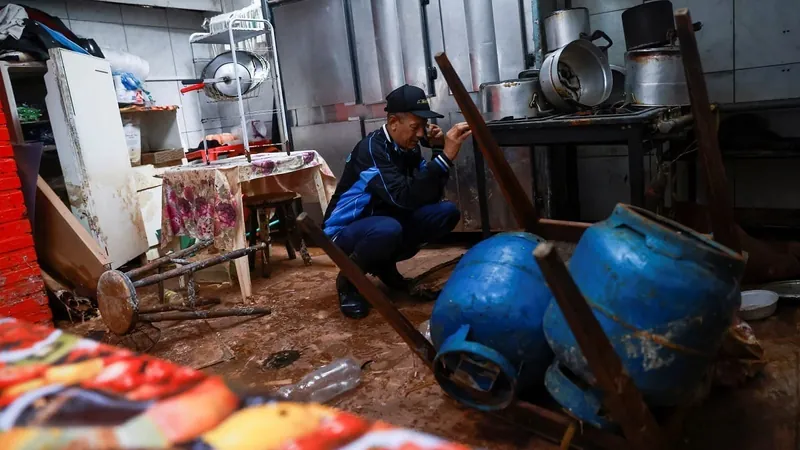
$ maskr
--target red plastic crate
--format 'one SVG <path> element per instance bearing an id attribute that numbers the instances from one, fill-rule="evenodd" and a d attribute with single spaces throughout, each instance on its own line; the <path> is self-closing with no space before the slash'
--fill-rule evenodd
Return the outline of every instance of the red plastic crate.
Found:
<path id="1" fill-rule="evenodd" d="M 17 171 L 17 167 L 14 158 L 0 158 L 0 174 L 12 173 L 16 175 Z"/>
<path id="2" fill-rule="evenodd" d="M 20 320 L 43 324 L 51 324 L 52 316 L 48 303 L 47 297 L 43 290 L 42 291 L 24 298 L 6 302 L 0 302 L 0 316 L 14 317 Z"/>
<path id="3" fill-rule="evenodd" d="M 31 282 L 36 282 L 41 279 L 41 271 L 39 267 L 29 266 L 27 267 L 13 267 L 6 269 L 0 271 L 0 288 L 4 287 L 4 286 L 26 281 Z"/>
<path id="4" fill-rule="evenodd" d="M 0 270 L 1 270 L 13 267 L 38 267 L 37 260 L 37 256 L 34 248 L 31 247 L 11 252 L 0 254 Z"/>
<path id="5" fill-rule="evenodd" d="M 11 252 L 29 247 L 34 247 L 34 243 L 32 235 L 28 234 L 23 234 L 23 235 L 0 238 L 0 251 L 5 252 Z"/>
<path id="6" fill-rule="evenodd" d="M 9 130 L 5 124 L 1 125 L 0 126 L 0 144 L 10 144 L 11 140 L 11 138 Z"/>
<path id="7" fill-rule="evenodd" d="M 0 211 L 7 210 L 15 209 L 20 207 L 24 207 L 24 198 L 22 192 L 19 190 L 8 191 L 0 192 Z"/>
<path id="8" fill-rule="evenodd" d="M 0 157 L 7 158 L 12 158 L 14 157 L 13 148 L 10 144 L 0 144 Z"/>
<path id="9" fill-rule="evenodd" d="M 9 237 L 23 235 L 27 234 L 30 235 L 31 231 L 31 226 L 29 220 L 20 220 L 16 221 L 10 222 L 0 224 L 0 243 L 4 238 Z M 5 249 L 0 246 L 0 253 L 5 253 Z"/>
<path id="10" fill-rule="evenodd" d="M 15 221 L 22 219 L 27 219 L 26 208 L 24 206 L 16 208 L 5 210 L 0 210 L 0 223 Z"/>
<path id="11" fill-rule="evenodd" d="M 17 174 L 13 173 L 7 174 L 0 174 L 0 191 L 16 190 L 21 188 L 21 182 Z"/>
<path id="12" fill-rule="evenodd" d="M 27 297 L 40 292 L 44 293 L 44 283 L 40 276 L 32 280 L 25 280 L 3 286 L 0 290 L 0 305 Z"/>

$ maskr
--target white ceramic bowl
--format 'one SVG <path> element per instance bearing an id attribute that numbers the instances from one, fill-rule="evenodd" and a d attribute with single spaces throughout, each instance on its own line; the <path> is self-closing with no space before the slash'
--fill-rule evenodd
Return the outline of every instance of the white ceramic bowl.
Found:
<path id="1" fill-rule="evenodd" d="M 739 312 L 739 317 L 744 320 L 759 320 L 771 316 L 777 308 L 779 295 L 773 291 L 763 290 L 749 290 L 741 293 L 741 304 Z"/>

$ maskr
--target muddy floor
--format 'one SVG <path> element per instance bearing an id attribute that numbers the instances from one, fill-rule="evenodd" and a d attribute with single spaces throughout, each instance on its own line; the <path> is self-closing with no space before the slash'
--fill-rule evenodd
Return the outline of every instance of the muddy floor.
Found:
<path id="1" fill-rule="evenodd" d="M 158 324 L 158 328 L 144 328 L 121 341 L 107 333 L 100 319 L 71 328 L 75 332 L 144 351 L 156 356 L 222 376 L 244 389 L 270 391 L 295 382 L 313 369 L 343 357 L 353 357 L 364 366 L 361 384 L 354 390 L 334 400 L 333 406 L 371 418 L 435 434 L 473 446 L 494 449 L 554 449 L 559 447 L 485 414 L 464 408 L 444 395 L 431 374 L 412 354 L 396 333 L 374 311 L 365 319 L 358 321 L 346 319 L 339 312 L 333 283 L 338 270 L 320 250 L 312 248 L 313 266 L 305 267 L 300 259 L 288 261 L 282 248 L 274 247 L 274 270 L 270 278 L 253 277 L 253 295 L 248 304 L 271 307 L 273 314 L 259 318 L 230 318 Z M 752 325 L 766 350 L 767 365 L 763 374 L 739 389 L 716 389 L 704 404 L 690 413 L 682 443 L 688 448 L 773 449 L 797 449 L 800 418 L 800 307 L 782 304 L 776 316 Z M 417 257 L 398 266 L 405 276 L 414 277 L 464 253 L 462 248 L 424 249 Z M 405 316 L 417 326 L 428 319 L 433 305 L 387 292 Z M 203 286 L 199 292 L 206 297 L 218 297 L 228 306 L 241 305 L 238 287 L 224 286 Z M 299 352 L 299 357 L 285 368 L 270 368 L 265 363 L 271 355 L 281 351 Z M 447 280 L 449 269 L 443 269 L 426 278 L 425 283 L 434 286 Z M 143 303 L 155 301 L 154 295 L 143 298 Z"/>
<path id="2" fill-rule="evenodd" d="M 300 259 L 289 261 L 284 249 L 273 245 L 274 271 L 268 279 L 253 275 L 253 296 L 248 304 L 271 307 L 272 314 L 259 318 L 225 318 L 157 324 L 159 328 L 144 328 L 121 341 L 106 333 L 103 341 L 137 349 L 165 359 L 223 376 L 233 384 L 246 389 L 271 391 L 295 382 L 314 369 L 348 355 L 364 365 L 361 383 L 356 389 L 332 401 L 330 405 L 368 417 L 431 433 L 477 447 L 497 449 L 554 449 L 558 447 L 481 413 L 461 407 L 442 392 L 430 372 L 411 352 L 401 339 L 374 310 L 363 320 L 348 320 L 339 313 L 334 281 L 338 270 L 321 250 L 312 248 L 313 266 L 305 267 Z M 465 252 L 462 248 L 424 249 L 414 259 L 398 264 L 400 270 L 406 277 L 415 277 L 442 263 L 452 260 Z M 433 305 L 386 291 L 405 316 L 416 326 L 428 319 Z M 219 297 L 227 306 L 235 306 L 241 303 L 238 286 L 201 286 L 200 296 Z M 278 351 L 298 351 L 300 357 L 288 366 L 277 369 L 266 367 L 265 360 Z M 73 332 L 97 337 L 106 329 L 99 319 L 73 328 Z M 430 286 L 440 285 L 448 278 L 451 267 L 436 272 L 425 278 L 424 283 Z M 143 304 L 155 301 L 155 295 L 144 295 Z"/>

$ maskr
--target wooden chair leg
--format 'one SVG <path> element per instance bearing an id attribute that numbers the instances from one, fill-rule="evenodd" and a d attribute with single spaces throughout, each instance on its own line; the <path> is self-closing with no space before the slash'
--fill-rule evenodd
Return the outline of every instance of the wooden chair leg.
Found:
<path id="1" fill-rule="evenodd" d="M 293 245 L 297 247 L 306 266 L 310 266 L 312 263 L 311 257 L 309 253 L 301 231 L 298 227 L 297 218 L 302 212 L 302 204 L 299 198 L 298 198 L 286 206 L 287 210 L 287 229 Z"/>
<path id="2" fill-rule="evenodd" d="M 294 245 L 292 241 L 291 225 L 289 222 L 289 217 L 290 213 L 288 210 L 287 203 L 276 205 L 276 211 L 278 214 L 285 241 L 285 245 L 289 260 L 293 260 L 296 259 L 296 255 Z"/>
<path id="3" fill-rule="evenodd" d="M 258 209 L 254 208 L 249 208 L 250 235 L 248 241 L 248 245 L 252 246 L 256 244 L 258 237 Z M 251 253 L 248 257 L 249 268 L 251 272 L 255 269 L 255 255 Z"/>
<path id="4" fill-rule="evenodd" d="M 269 225 L 270 218 L 267 215 L 267 210 L 262 210 L 263 216 L 263 222 L 260 214 L 259 219 L 261 224 L 260 229 L 260 237 L 263 242 L 267 244 L 265 248 L 260 252 L 261 256 L 261 273 L 262 277 L 267 278 L 271 275 L 270 256 L 271 258 L 271 241 Z"/>

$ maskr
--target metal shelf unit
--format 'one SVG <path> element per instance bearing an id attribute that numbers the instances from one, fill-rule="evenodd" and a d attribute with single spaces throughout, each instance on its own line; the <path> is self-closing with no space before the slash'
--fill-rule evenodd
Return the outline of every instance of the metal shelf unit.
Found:
<path id="1" fill-rule="evenodd" d="M 203 109 L 201 95 L 214 102 L 223 101 L 235 101 L 238 105 L 238 116 L 226 116 L 201 119 L 201 131 L 205 137 L 206 124 L 238 119 L 242 130 L 242 140 L 247 160 L 250 161 L 250 142 L 248 125 L 248 119 L 256 116 L 267 115 L 276 115 L 278 122 L 279 140 L 272 136 L 273 146 L 282 147 L 289 155 L 291 151 L 288 139 L 289 135 L 280 68 L 275 42 L 275 31 L 270 21 L 262 18 L 260 8 L 250 7 L 212 18 L 210 33 L 194 33 L 190 37 L 196 73 L 198 63 L 210 62 L 212 58 L 199 58 L 195 56 L 195 45 L 211 45 L 211 54 L 218 55 L 226 51 L 231 51 L 233 65 L 238 66 L 237 52 L 232 50 L 251 52 L 267 61 L 270 67 L 267 75 L 256 88 L 248 92 L 242 92 L 242 83 L 239 77 L 235 77 L 235 81 L 237 96 L 229 98 L 213 97 L 206 94 L 197 94 L 199 111 Z M 250 111 L 244 100 L 260 97 L 265 84 L 271 86 L 275 105 L 273 109 Z M 204 138 L 203 143 L 205 153 L 208 157 L 208 147 Z M 194 73 L 199 78 L 200 74 Z"/>

